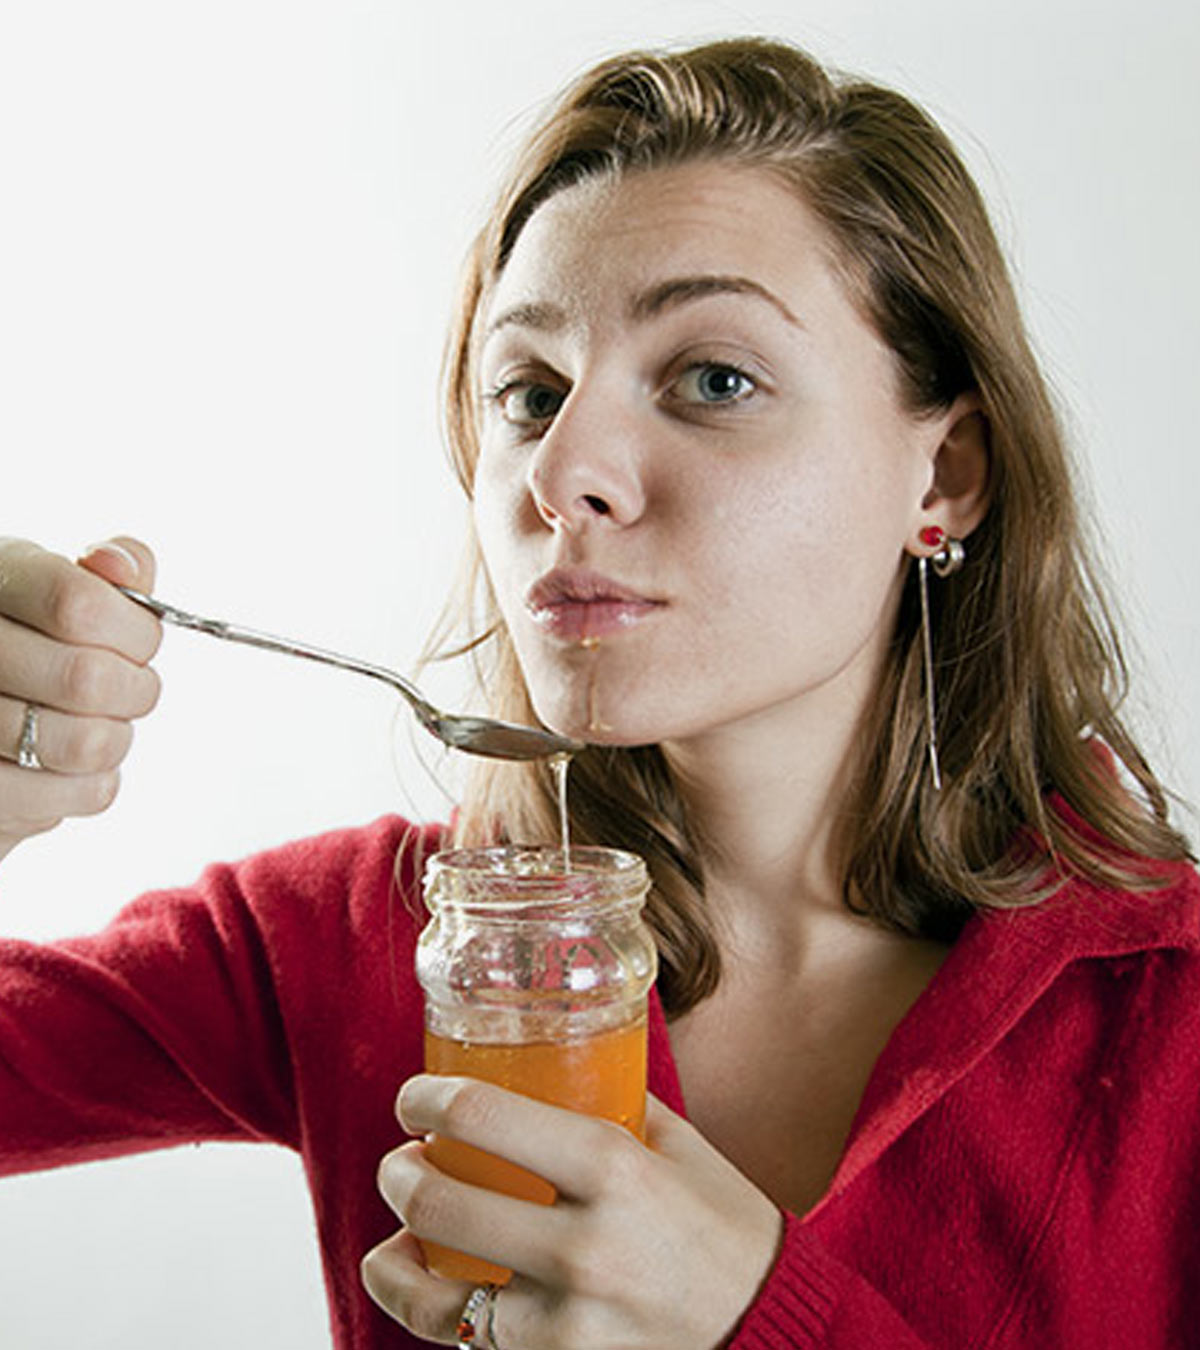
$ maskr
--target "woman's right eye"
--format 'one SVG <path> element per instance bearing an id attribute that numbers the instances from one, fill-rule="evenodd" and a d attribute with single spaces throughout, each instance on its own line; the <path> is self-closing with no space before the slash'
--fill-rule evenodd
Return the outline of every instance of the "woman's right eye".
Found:
<path id="1" fill-rule="evenodd" d="M 488 393 L 488 399 L 498 406 L 504 419 L 516 425 L 529 426 L 549 421 L 555 415 L 565 399 L 565 394 L 560 390 L 549 385 L 530 381 L 514 380 L 501 385 Z"/>

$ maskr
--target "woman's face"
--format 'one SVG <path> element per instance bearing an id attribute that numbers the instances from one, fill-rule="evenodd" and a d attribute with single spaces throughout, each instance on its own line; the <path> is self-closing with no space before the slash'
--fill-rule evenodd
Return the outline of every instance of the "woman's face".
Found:
<path id="1" fill-rule="evenodd" d="M 488 572 L 540 717 L 552 728 L 580 739 L 623 745 L 680 740 L 728 727 L 766 727 L 773 735 L 798 716 L 848 716 L 870 699 L 893 625 L 905 547 L 915 547 L 941 429 L 902 410 L 893 357 L 856 309 L 836 271 L 825 231 L 794 194 L 763 170 L 696 163 L 565 189 L 535 211 L 481 315 L 481 450 L 475 486 L 475 521 Z"/>

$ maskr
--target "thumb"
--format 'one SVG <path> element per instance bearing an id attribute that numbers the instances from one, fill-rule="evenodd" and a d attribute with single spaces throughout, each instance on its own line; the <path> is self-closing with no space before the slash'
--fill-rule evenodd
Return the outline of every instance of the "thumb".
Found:
<path id="1" fill-rule="evenodd" d="M 86 549 L 78 559 L 80 565 L 116 585 L 122 585 L 146 594 L 152 594 L 156 569 L 154 555 L 150 548 L 139 540 L 126 536 L 118 536 Z"/>

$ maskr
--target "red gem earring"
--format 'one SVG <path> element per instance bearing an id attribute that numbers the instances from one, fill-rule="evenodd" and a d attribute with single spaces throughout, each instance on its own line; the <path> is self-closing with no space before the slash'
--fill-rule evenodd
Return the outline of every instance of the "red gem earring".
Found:
<path id="1" fill-rule="evenodd" d="M 945 530 L 937 525 L 929 525 L 920 530 L 918 537 L 922 544 L 936 551 L 928 558 L 938 576 L 945 577 L 958 570 L 964 560 L 965 552 L 961 541 L 948 536 Z M 920 561 L 924 563 L 924 557 Z"/>

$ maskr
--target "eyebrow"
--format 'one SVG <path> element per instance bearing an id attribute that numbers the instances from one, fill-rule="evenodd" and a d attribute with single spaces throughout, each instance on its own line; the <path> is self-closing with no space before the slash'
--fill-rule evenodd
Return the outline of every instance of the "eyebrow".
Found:
<path id="1" fill-rule="evenodd" d="M 638 320 L 649 319 L 670 308 L 714 295 L 729 294 L 754 296 L 767 302 L 775 308 L 789 324 L 802 328 L 800 321 L 784 302 L 770 290 L 752 279 L 737 275 L 718 275 L 702 274 L 670 279 L 656 285 L 635 297 L 630 307 L 631 317 Z"/>
<path id="2" fill-rule="evenodd" d="M 782 300 L 767 288 L 752 279 L 737 275 L 702 274 L 668 279 L 635 296 L 629 307 L 630 317 L 636 321 L 646 321 L 669 309 L 712 296 L 728 294 L 753 296 L 767 302 L 791 325 L 802 329 L 802 323 Z M 504 328 L 513 325 L 547 333 L 566 326 L 568 316 L 564 308 L 549 302 L 533 301 L 516 305 L 499 314 L 488 327 L 484 336 L 485 341 Z"/>
<path id="3" fill-rule="evenodd" d="M 512 307 L 504 311 L 490 323 L 484 335 L 485 341 L 507 326 L 517 326 L 539 331 L 554 331 L 565 326 L 567 320 L 566 311 L 550 302 L 527 302 Z"/>

